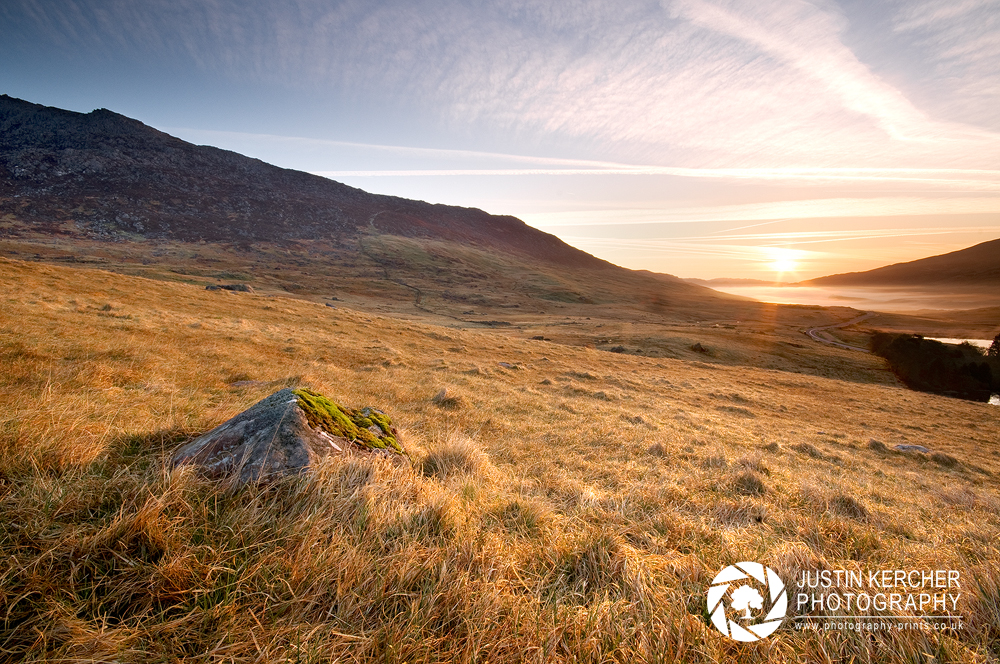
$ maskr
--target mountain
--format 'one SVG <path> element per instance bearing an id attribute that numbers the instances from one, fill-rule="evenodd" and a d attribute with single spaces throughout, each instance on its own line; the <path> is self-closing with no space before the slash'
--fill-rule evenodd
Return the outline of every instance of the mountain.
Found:
<path id="1" fill-rule="evenodd" d="M 274 166 L 230 151 L 194 145 L 104 108 L 85 114 L 39 105 L 4 95 L 0 97 L 0 219 L 6 218 L 0 233 L 10 235 L 21 230 L 98 239 L 143 238 L 234 243 L 240 245 L 321 239 L 341 241 L 371 232 L 409 237 L 447 240 L 489 248 L 567 266 L 608 269 L 613 266 L 511 216 L 495 216 L 478 209 L 442 205 L 373 194 L 318 176 Z"/>
<path id="2" fill-rule="evenodd" d="M 981 243 L 965 249 L 913 261 L 891 265 L 867 271 L 832 275 L 802 282 L 800 284 L 825 287 L 838 286 L 877 287 L 883 286 L 930 287 L 946 286 L 951 287 L 994 287 L 1000 285 L 1000 239 Z"/>
<path id="3" fill-rule="evenodd" d="M 85 264 L 126 274 L 206 285 L 240 281 L 261 292 L 317 300 L 338 299 L 351 306 L 479 325 L 506 325 L 529 313 L 578 313 L 593 317 L 599 309 L 612 318 L 652 315 L 662 320 L 744 319 L 759 303 L 688 283 L 674 276 L 625 269 L 597 258 L 511 216 L 495 216 L 480 210 L 372 194 L 319 176 L 274 166 L 230 151 L 191 144 L 104 108 L 83 114 L 0 96 L 0 252 L 11 258 Z"/>

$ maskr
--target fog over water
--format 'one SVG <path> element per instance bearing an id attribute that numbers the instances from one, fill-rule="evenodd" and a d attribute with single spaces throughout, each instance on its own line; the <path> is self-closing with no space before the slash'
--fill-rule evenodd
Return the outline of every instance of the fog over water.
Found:
<path id="1" fill-rule="evenodd" d="M 939 292 L 917 291 L 898 288 L 824 288 L 811 286 L 777 285 L 709 285 L 713 289 L 723 292 L 753 298 L 764 302 L 827 306 L 847 306 L 859 309 L 871 309 L 889 312 L 914 312 L 924 310 L 961 310 L 1000 305 L 1000 298 L 979 293 L 957 294 L 952 290 L 943 289 Z"/>

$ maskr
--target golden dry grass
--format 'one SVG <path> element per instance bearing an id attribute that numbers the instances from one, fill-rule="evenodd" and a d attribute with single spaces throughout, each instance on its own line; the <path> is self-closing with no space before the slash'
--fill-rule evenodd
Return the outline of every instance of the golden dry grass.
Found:
<path id="1" fill-rule="evenodd" d="M 986 662 L 1000 659 L 1000 485 L 1000 409 L 901 389 L 769 370 L 627 355 L 516 338 L 511 334 L 457 330 L 289 299 L 228 293 L 105 273 L 0 260 L 0 659 L 34 661 L 364 661 L 419 662 L 733 661 Z M 739 560 L 759 560 L 786 576 L 813 568 L 961 569 L 966 629 L 952 633 L 801 632 L 787 629 L 753 645 L 730 642 L 705 623 L 705 590 L 716 571 Z M 364 459 L 330 459 L 311 476 L 232 493 L 181 469 L 168 471 L 163 463 L 173 448 L 287 384 L 307 385 L 351 406 L 372 405 L 385 409 L 399 425 L 413 463 L 403 469 Z M 920 443 L 952 461 L 890 451 L 895 443 Z M 449 408 L 432 400 L 442 388 L 458 400 Z"/>

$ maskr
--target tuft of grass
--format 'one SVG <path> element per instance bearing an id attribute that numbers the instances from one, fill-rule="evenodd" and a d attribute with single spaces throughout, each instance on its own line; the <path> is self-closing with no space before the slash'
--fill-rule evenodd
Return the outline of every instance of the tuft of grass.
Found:
<path id="1" fill-rule="evenodd" d="M 549 509 L 536 500 L 529 500 L 522 498 L 514 498 L 500 506 L 496 513 L 500 520 L 509 531 L 516 534 L 536 537 L 540 535 L 543 528 L 552 521 L 553 515 Z"/>
<path id="2" fill-rule="evenodd" d="M 803 454 L 816 459 L 820 459 L 824 458 L 824 454 L 816 447 L 810 443 L 806 442 L 798 443 L 791 446 L 792 449 Z"/>
<path id="3" fill-rule="evenodd" d="M 869 512 L 865 506 L 853 496 L 842 494 L 837 494 L 830 498 L 829 503 L 831 509 L 838 514 L 854 519 L 863 520 L 869 518 Z"/>
<path id="4" fill-rule="evenodd" d="M 950 455 L 939 452 L 935 452 L 930 455 L 930 460 L 944 467 L 953 468 L 959 465 L 959 460 Z"/>
<path id="5" fill-rule="evenodd" d="M 867 445 L 868 449 L 876 452 L 882 454 L 887 454 L 889 450 L 885 444 L 875 439 L 870 439 Z"/>
<path id="6" fill-rule="evenodd" d="M 425 475 L 436 476 L 443 479 L 460 474 L 467 474 L 476 475 L 481 473 L 489 463 L 486 455 L 470 437 L 463 435 L 451 435 L 431 445 L 421 464 L 422 471 Z"/>
<path id="7" fill-rule="evenodd" d="M 737 461 L 737 465 L 761 475 L 770 476 L 771 472 L 770 468 L 765 464 L 759 454 L 757 454 L 750 456 L 746 456 Z"/>
<path id="8" fill-rule="evenodd" d="M 719 454 L 715 455 L 711 455 L 703 459 L 701 463 L 702 467 L 708 469 L 719 469 L 728 467 L 728 462 L 725 456 L 726 455 Z"/>
<path id="9" fill-rule="evenodd" d="M 748 496 L 759 496 L 764 495 L 767 491 L 763 481 L 759 475 L 751 470 L 747 470 L 740 473 L 735 476 L 732 481 L 732 488 L 736 493 Z"/>
<path id="10" fill-rule="evenodd" d="M 665 446 L 660 442 L 656 442 L 647 447 L 647 453 L 654 456 L 663 457 L 668 455 L 668 452 Z"/>

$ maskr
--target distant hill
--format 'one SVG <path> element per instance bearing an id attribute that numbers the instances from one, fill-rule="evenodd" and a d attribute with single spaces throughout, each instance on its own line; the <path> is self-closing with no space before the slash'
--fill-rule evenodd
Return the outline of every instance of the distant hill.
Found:
<path id="1" fill-rule="evenodd" d="M 369 232 L 461 242 L 563 265 L 593 269 L 615 269 L 609 264 L 513 217 L 492 215 L 478 209 L 441 205 L 374 194 L 308 173 L 281 168 L 229 151 L 189 143 L 104 108 L 84 114 L 35 104 L 4 95 L 0 97 L 0 235 L 10 236 L 26 231 L 111 240 L 149 238 L 246 244 L 320 239 L 337 242 Z"/>
<path id="2" fill-rule="evenodd" d="M 686 282 L 712 288 L 717 287 L 744 286 L 773 286 L 790 285 L 792 284 L 773 281 L 747 278 L 726 278 L 721 278 L 706 279 L 694 278 L 684 278 Z"/>
<path id="3" fill-rule="evenodd" d="M 877 287 L 881 286 L 932 287 L 945 286 L 980 287 L 991 287 L 1000 286 L 1000 239 L 981 243 L 965 249 L 913 261 L 891 265 L 863 272 L 838 274 L 800 282 L 804 285 L 829 287 L 834 286 Z"/>

